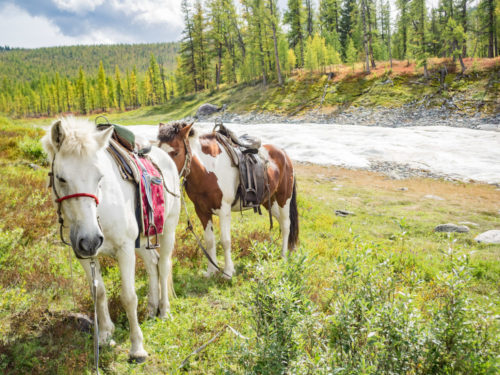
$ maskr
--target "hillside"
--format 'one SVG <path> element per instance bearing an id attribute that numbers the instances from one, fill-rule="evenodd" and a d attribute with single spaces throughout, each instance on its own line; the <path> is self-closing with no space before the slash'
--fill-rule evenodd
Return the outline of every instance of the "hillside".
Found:
<path id="1" fill-rule="evenodd" d="M 164 65 L 167 71 L 175 70 L 178 43 L 171 43 L 102 45 L 86 46 L 70 46 L 30 49 L 22 49 L 0 50 L 0 79 L 4 76 L 14 80 L 27 81 L 37 80 L 42 74 L 53 76 L 57 71 L 62 76 L 76 77 L 80 66 L 87 72 L 97 72 L 101 60 L 106 71 L 113 72 L 116 64 L 123 71 L 132 70 L 133 66 L 137 67 L 138 72 L 145 72 L 148 67 L 151 53 L 155 55 L 159 63 Z"/>

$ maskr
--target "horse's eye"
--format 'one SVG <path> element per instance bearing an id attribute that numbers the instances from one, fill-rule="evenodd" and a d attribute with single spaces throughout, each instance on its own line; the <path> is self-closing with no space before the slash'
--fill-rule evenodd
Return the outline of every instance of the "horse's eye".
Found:
<path id="1" fill-rule="evenodd" d="M 63 178 L 59 176 L 56 176 L 58 180 L 62 183 L 66 183 L 66 180 Z"/>

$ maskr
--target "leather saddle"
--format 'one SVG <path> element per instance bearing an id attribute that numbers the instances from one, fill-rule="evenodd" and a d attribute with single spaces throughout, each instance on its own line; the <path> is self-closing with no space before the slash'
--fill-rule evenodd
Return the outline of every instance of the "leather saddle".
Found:
<path id="1" fill-rule="evenodd" d="M 120 125 L 114 124 L 106 123 L 104 124 L 98 124 L 97 127 L 98 130 L 103 130 L 111 126 L 114 128 L 112 139 L 129 151 L 135 153 L 139 155 L 144 155 L 148 154 L 151 150 L 151 144 L 145 137 L 135 134 L 131 131 L 125 127 Z"/>
<path id="2" fill-rule="evenodd" d="M 237 166 L 239 170 L 239 183 L 238 192 L 234 204 L 239 198 L 240 206 L 240 210 L 244 208 L 253 208 L 255 212 L 261 213 L 260 205 L 267 197 L 269 200 L 269 187 L 267 175 L 267 160 L 263 159 L 258 153 L 261 143 L 261 139 L 246 134 L 239 137 L 221 123 L 217 123 L 214 128 L 217 139 L 224 147 L 231 158 L 233 165 Z"/>

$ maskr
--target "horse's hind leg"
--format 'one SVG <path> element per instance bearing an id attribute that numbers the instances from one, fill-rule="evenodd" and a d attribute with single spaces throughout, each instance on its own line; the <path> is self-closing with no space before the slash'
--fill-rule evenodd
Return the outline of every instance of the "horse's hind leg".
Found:
<path id="1" fill-rule="evenodd" d="M 288 240 L 290 232 L 290 199 L 288 199 L 285 204 L 284 207 L 280 207 L 276 200 L 274 201 L 271 208 L 271 213 L 279 222 L 282 235 L 282 243 L 281 256 L 286 259 L 287 255 L 288 245 Z"/>
<path id="2" fill-rule="evenodd" d="M 113 324 L 109 314 L 107 298 L 98 260 L 96 258 L 96 268 L 97 290 L 97 313 L 99 328 L 99 344 L 102 345 L 110 342 L 114 328 L 114 324 Z M 92 286 L 92 277 L 90 265 L 90 261 L 87 259 L 79 259 L 80 262 L 86 273 L 90 286 Z"/>
<path id="3" fill-rule="evenodd" d="M 164 227 L 164 232 L 160 239 L 160 255 L 159 262 L 160 284 L 160 293 L 159 314 L 160 318 L 165 318 L 170 311 L 169 293 L 174 294 L 172 276 L 172 257 L 175 241 L 175 231 L 178 221 L 178 215 L 174 215 L 166 219 Z"/>
<path id="4" fill-rule="evenodd" d="M 148 250 L 143 247 L 136 250 L 142 259 L 149 277 L 148 309 L 147 310 L 148 317 L 152 318 L 156 316 L 158 312 L 159 304 L 159 286 L 158 269 L 159 257 L 158 253 L 154 250 Z"/>
<path id="5" fill-rule="evenodd" d="M 147 357 L 147 353 L 144 349 L 143 344 L 143 337 L 142 332 L 138 323 L 137 312 L 137 296 L 135 290 L 135 250 L 132 244 L 130 247 L 124 247 L 117 252 L 117 257 L 120 269 L 122 286 L 121 291 L 121 299 L 129 321 L 131 347 L 129 356 L 133 360 L 140 362 L 144 361 Z"/>

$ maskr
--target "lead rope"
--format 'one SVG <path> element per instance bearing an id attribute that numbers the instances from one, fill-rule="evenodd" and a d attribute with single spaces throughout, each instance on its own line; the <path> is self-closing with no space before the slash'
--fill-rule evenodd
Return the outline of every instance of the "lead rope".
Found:
<path id="1" fill-rule="evenodd" d="M 93 257 L 90 261 L 91 274 L 92 278 L 92 285 L 91 289 L 92 293 L 94 308 L 94 337 L 93 341 L 94 345 L 94 365 L 96 374 L 99 375 L 99 347 L 98 330 L 97 307 L 97 289 L 98 283 L 95 276 L 95 272 L 96 268 L 95 260 Z"/>

